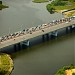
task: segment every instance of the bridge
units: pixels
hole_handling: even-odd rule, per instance
[[[60,20],[53,20],[52,22],[45,24],[39,25],[35,27],[27,28],[29,29],[24,29],[23,31],[15,32],[15,33],[0,37],[0,48],[3,48],[8,46],[17,44],[21,42],[26,41],[24,42],[28,47],[29,45],[29,39],[43,35],[41,36],[43,36],[47,34],[47,36],[50,32],[52,34],[50,35],[57,36],[58,36],[58,30],[64,28],[66,28],[67,31],[69,27],[70,31],[71,30],[75,27],[74,23],[75,25],[75,16],[71,16],[71,17],[59,19]]]

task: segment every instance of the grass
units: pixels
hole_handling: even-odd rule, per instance
[[[49,2],[49,0],[34,0],[31,2],[40,3]]]

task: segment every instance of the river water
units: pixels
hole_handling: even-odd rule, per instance
[[[65,65],[67,65],[74,64],[75,60],[74,62],[75,47],[74,49],[75,45],[74,43],[75,41],[75,32],[67,34],[61,36],[56,39],[52,39],[51,41],[51,39],[48,41],[42,42],[41,36],[37,38],[33,39],[32,39],[30,44],[33,44],[33,46],[28,47],[30,48],[25,48],[19,51],[12,53],[12,57],[14,61],[14,70],[11,75],[54,75],[55,72],[60,68]],[[46,7],[46,5],[49,3],[44,3],[38,4],[34,3],[33,4],[31,0],[3,0],[3,3],[9,6],[9,8],[4,9],[1,11],[0,12],[0,36],[7,35],[5,34],[13,33],[17,31],[19,31],[26,28],[30,28],[30,27],[39,25],[45,23],[47,23],[55,19],[59,19],[63,17],[64,16],[58,13],[53,14],[49,14],[49,12],[47,12]],[[12,50],[10,47],[9,50]]]

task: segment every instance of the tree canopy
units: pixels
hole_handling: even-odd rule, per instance
[[[51,6],[53,5],[49,4],[46,6],[47,9],[51,14],[55,12],[54,11],[55,9]]]

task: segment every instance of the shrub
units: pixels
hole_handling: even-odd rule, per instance
[[[55,10],[51,4],[48,4],[46,7],[49,13],[50,12],[51,14],[54,13]]]

